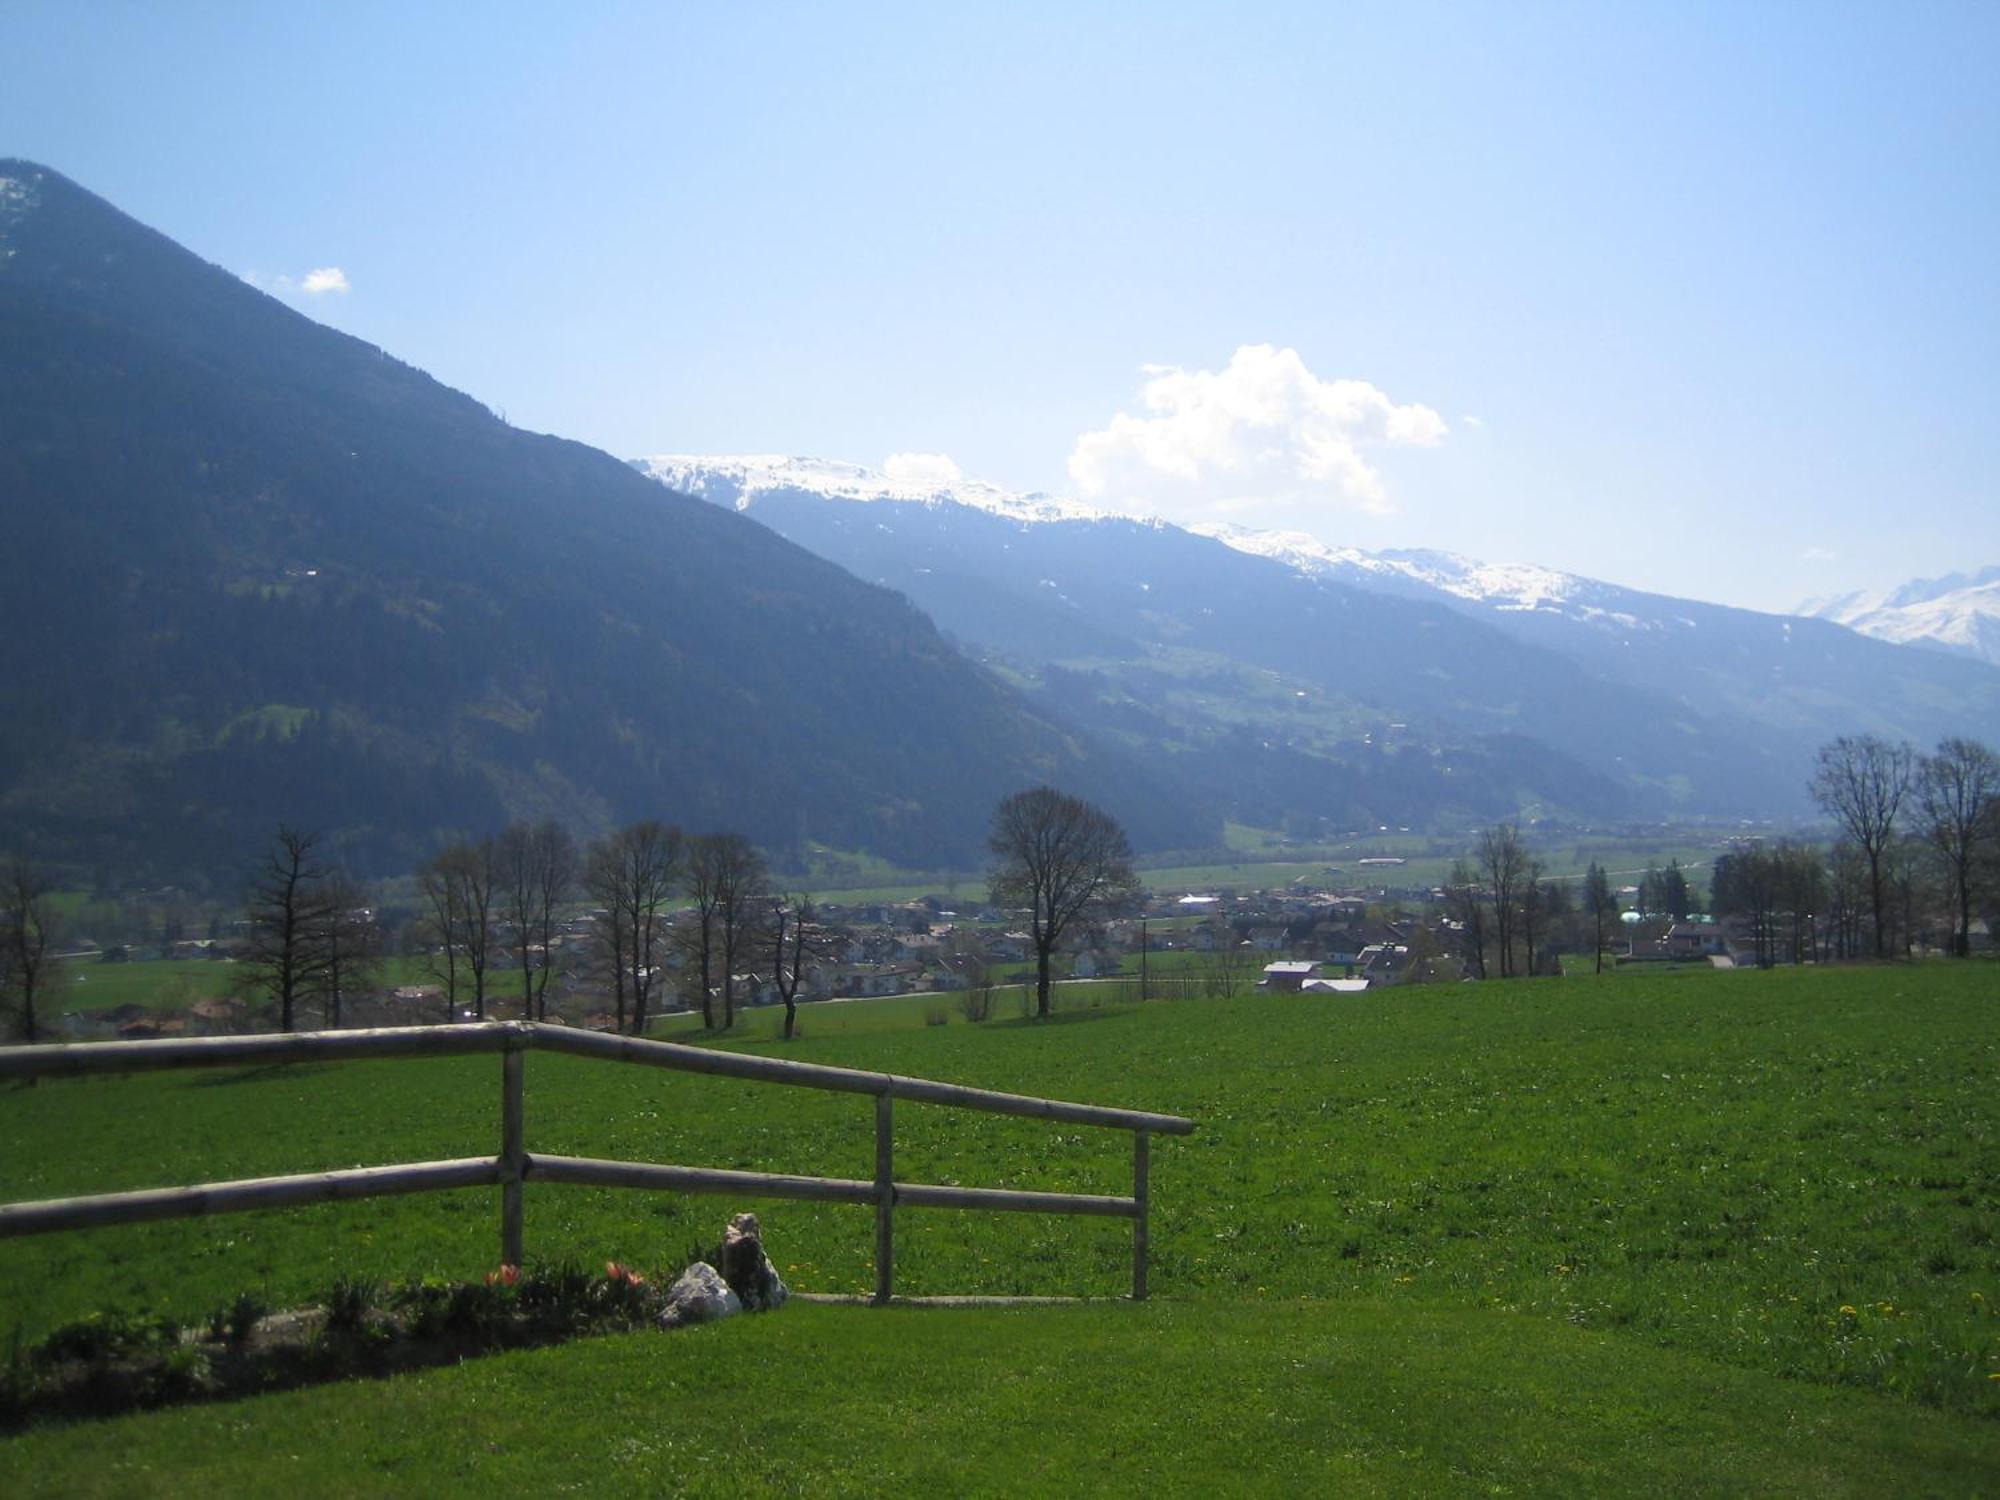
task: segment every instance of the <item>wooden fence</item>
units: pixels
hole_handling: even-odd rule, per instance
[[[1181,1117],[997,1092],[929,1080],[732,1053],[532,1022],[492,1022],[465,1025],[0,1048],[0,1081],[188,1068],[497,1052],[502,1062],[498,1155],[389,1165],[0,1205],[0,1237],[484,1185],[501,1188],[500,1251],[502,1262],[519,1265],[523,1256],[523,1193],[529,1182],[574,1183],[653,1190],[872,1204],[876,1217],[875,1302],[886,1303],[893,1290],[894,1212],[900,1206],[1106,1215],[1133,1220],[1132,1297],[1147,1297],[1150,1136],[1189,1134],[1194,1122]],[[524,1054],[536,1049],[678,1071],[875,1096],[875,1155],[873,1180],[837,1179],[529,1153],[525,1142]],[[893,1104],[897,1099],[1131,1131],[1134,1139],[1134,1188],[1130,1197],[898,1183],[893,1177]]]

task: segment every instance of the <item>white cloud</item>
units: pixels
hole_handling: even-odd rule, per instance
[[[1838,560],[1839,555],[1836,551],[1815,545],[1806,547],[1800,555],[1803,560],[1815,562],[1830,562]]]
[[[957,485],[963,477],[958,465],[947,455],[935,453],[899,452],[888,456],[884,463],[884,473],[893,482],[947,488]]]
[[[1472,414],[1463,414],[1460,419],[1463,424],[1468,427],[1477,429],[1486,427],[1485,419]]]
[[[343,270],[338,267],[323,267],[311,270],[301,279],[284,273],[268,274],[253,270],[241,273],[240,279],[254,288],[283,297],[294,297],[301,294],[316,296],[328,293],[347,294],[352,288]]]
[[[1069,460],[1070,477],[1082,495],[1117,507],[1179,519],[1247,516],[1268,523],[1282,515],[1296,521],[1330,509],[1385,513],[1395,509],[1380,474],[1363,456],[1363,449],[1380,446],[1435,446],[1447,435],[1446,423],[1434,409],[1420,404],[1398,405],[1371,383],[1352,379],[1321,380],[1295,351],[1268,345],[1240,346],[1221,372],[1150,366],[1140,400],[1147,415],[1117,414],[1105,428],[1079,435]]]

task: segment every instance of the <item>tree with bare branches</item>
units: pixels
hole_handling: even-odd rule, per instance
[[[602,909],[598,934],[601,950],[612,979],[618,1029],[642,1034],[648,1022],[650,1006],[657,989],[668,924],[667,909],[680,883],[685,844],[680,829],[649,819],[613,833],[592,847],[584,860],[583,885],[590,899]]]
[[[470,981],[473,1014],[481,1021],[486,1018],[488,979],[493,955],[498,889],[498,862],[493,839],[457,842],[438,852],[418,873],[434,918],[440,926],[444,951],[441,966],[455,1008],[459,975]]]
[[[691,910],[672,935],[684,963],[694,965],[704,1029],[715,1030],[713,981],[717,908],[720,897],[723,834],[700,834],[688,840],[684,891],[691,903]]]
[[[1895,837],[1897,819],[1911,784],[1913,755],[1908,743],[1891,744],[1871,734],[1857,737],[1842,736],[1821,748],[1810,784],[1811,793],[1822,809],[1838,822],[1863,855],[1867,865],[1875,957],[1887,956],[1888,929],[1884,919],[1887,888],[1886,856]]]
[[[1543,933],[1551,915],[1549,890],[1543,883],[1544,866],[1540,859],[1531,855],[1524,860],[1521,873],[1519,918],[1526,954],[1526,976],[1536,976],[1541,956],[1537,937]]]
[[[461,912],[462,890],[441,859],[434,857],[418,869],[417,876],[423,903],[422,935],[427,956],[426,969],[444,991],[444,1019],[448,1022],[457,1020],[460,966],[457,939],[464,921]]]
[[[344,872],[338,871],[328,876],[319,892],[317,921],[308,939],[317,949],[317,972],[311,988],[320,1002],[323,1026],[335,1030],[343,1024],[343,1002],[347,997],[367,990],[375,981],[384,948],[383,936],[364,889]]]
[[[1454,861],[1446,883],[1449,909],[1457,922],[1463,958],[1476,979],[1487,979],[1485,901],[1478,877],[1462,858]]]
[[[58,921],[53,902],[54,885],[47,873],[24,858],[14,858],[0,872],[0,1007],[0,1013],[11,1017],[11,1028],[30,1044],[42,1039],[41,1005],[61,966],[56,951]]]
[[[792,1040],[796,1023],[796,997],[804,982],[809,962],[826,957],[832,940],[818,920],[817,911],[809,896],[790,892],[771,898],[769,916],[763,927],[772,961],[774,981],[785,1008],[783,1039]]]
[[[712,868],[714,883],[714,916],[716,948],[722,966],[722,1028],[733,1028],[735,970],[741,957],[755,950],[767,896],[767,875],[763,858],[746,837],[733,833],[713,836],[715,856]]]
[[[1511,822],[1481,831],[1477,849],[1478,866],[1485,882],[1487,902],[1493,917],[1500,978],[1514,977],[1513,942],[1523,888],[1530,880],[1530,857],[1520,838],[1518,824]]]
[[[536,1020],[546,1019],[546,991],[554,970],[551,958],[557,934],[560,909],[573,898],[578,872],[578,854],[575,841],[566,829],[550,819],[535,824],[511,823],[497,839],[496,854],[501,909],[511,930],[515,957],[521,970],[524,1016]]]
[[[1050,1015],[1051,955],[1064,932],[1079,918],[1135,895],[1138,887],[1127,836],[1116,820],[1087,802],[1045,785],[1003,798],[995,812],[987,844],[995,861],[989,872],[989,892],[995,905],[1030,910],[1029,933],[1037,953],[1037,1017]]]
[[[317,940],[325,922],[324,869],[316,856],[317,836],[282,824],[248,895],[249,952],[243,962],[254,983],[277,1003],[281,1030],[293,1031],[298,1000],[314,991],[323,976],[324,954]]]
[[[1915,792],[1921,835],[1932,851],[1945,879],[1954,918],[1952,953],[1962,958],[1969,955],[1972,912],[1984,850],[2000,844],[2000,757],[1982,743],[1955,737],[1940,742],[1934,755],[1923,758],[1917,770]]]
[[[1593,919],[1595,958],[1594,973],[1602,974],[1607,926],[1619,919],[1619,907],[1607,874],[1603,867],[1593,860],[1589,864],[1585,882],[1585,904]]]

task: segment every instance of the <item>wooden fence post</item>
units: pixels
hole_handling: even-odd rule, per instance
[[[893,1105],[891,1092],[885,1088],[876,1098],[876,1152],[875,1157],[876,1235],[875,1265],[876,1281],[873,1301],[878,1305],[888,1305],[893,1293],[894,1256],[893,1219],[895,1193],[893,1177]]]
[[[523,1258],[523,1183],[526,1161],[524,1138],[524,1074],[525,1052],[520,1046],[510,1046],[502,1053],[502,1136],[500,1156],[501,1208],[501,1263],[519,1267]]]
[[[1150,1132],[1140,1128],[1134,1132],[1134,1193],[1135,1211],[1133,1234],[1133,1301],[1145,1301],[1148,1295],[1149,1209],[1149,1176]]]

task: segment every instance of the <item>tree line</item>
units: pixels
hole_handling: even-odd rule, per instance
[[[1949,912],[1948,953],[1969,956],[1974,915],[2000,897],[2000,757],[1983,744],[1961,737],[1945,738],[1930,755],[1865,734],[1838,738],[1820,749],[1809,784],[1814,799],[1842,832],[1828,850],[1790,838],[1722,854],[1711,871],[1707,910],[1748,925],[1758,965],[1912,953],[1926,912]],[[1456,924],[1466,969],[1479,979],[1553,972],[1552,934],[1568,935],[1581,917],[1589,918],[1600,973],[1607,938],[1623,912],[1604,869],[1592,861],[1576,902],[1563,881],[1545,879],[1542,861],[1524,844],[1517,824],[1506,823],[1481,832],[1471,857],[1456,860],[1445,885],[1446,908]],[[1638,890],[1637,910],[1646,915],[1685,921],[1698,896],[1677,861],[1646,871]]]
[[[657,1010],[671,964],[689,973],[706,1028],[727,1030],[735,1024],[739,972],[748,964],[767,966],[786,1009],[785,1036],[796,1028],[795,1002],[809,961],[822,956],[826,936],[809,898],[773,888],[762,855],[738,832],[687,834],[657,820],[642,820],[581,847],[563,826],[549,820],[511,824],[496,835],[455,841],[434,853],[415,873],[422,907],[415,931],[428,975],[438,983],[446,1019],[483,1018],[503,995],[528,1019],[546,1020],[559,951],[574,907],[588,907],[582,973],[610,996],[617,1030],[642,1033]],[[246,902],[249,971],[276,1006],[279,1027],[295,1030],[303,1005],[315,1004],[323,1025],[340,1026],[342,996],[375,986],[387,939],[352,880],[321,862],[316,835],[281,826]]]
[[[1827,859],[1826,891],[1843,957],[1858,955],[1864,918],[1874,957],[1890,957],[1898,933],[1905,954],[1913,945],[1917,910],[1936,898],[1951,914],[1950,953],[1968,956],[1974,908],[2000,891],[2000,757],[1982,743],[1959,737],[1945,738],[1930,756],[1917,754],[1909,744],[1864,735],[1840,737],[1821,748],[1809,787],[1816,802],[1844,833]]]

